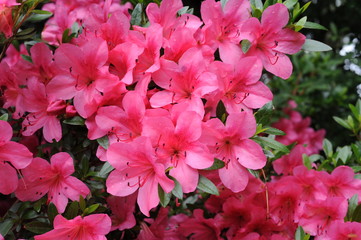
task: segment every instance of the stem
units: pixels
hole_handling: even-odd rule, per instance
[[[36,1],[32,7],[28,9],[28,10],[24,16],[23,16],[22,20],[13,27],[12,36],[6,39],[2,50],[0,56],[0,62],[5,56],[6,51],[12,42],[15,38],[17,33],[24,22],[25,22],[32,12],[38,5],[40,3],[45,0],[38,0],[40,1]],[[15,15],[14,22],[18,22],[18,21],[21,16],[21,12],[23,9],[24,4],[21,4],[17,11]]]

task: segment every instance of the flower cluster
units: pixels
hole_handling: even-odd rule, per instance
[[[298,225],[314,236],[332,237],[341,232],[331,226],[343,220],[347,206],[347,199],[358,193],[359,181],[354,179],[351,168],[339,167],[330,174],[307,169],[302,166],[302,154],[319,152],[319,139],[323,138],[325,132],[314,132],[298,113],[290,110],[291,120],[282,120],[275,126],[288,134],[276,139],[285,144],[298,143],[289,155],[274,162],[275,172],[284,175],[275,177],[267,184],[251,175],[249,171],[262,169],[268,161],[261,146],[252,137],[257,133],[257,124],[253,112],[272,100],[273,94],[261,80],[263,69],[286,80],[292,73],[292,65],[287,55],[300,51],[306,37],[289,26],[289,11],[283,3],[277,3],[267,7],[259,18],[251,17],[252,7],[249,0],[230,0],[222,3],[211,0],[203,1],[201,8],[201,19],[189,13],[184,13],[181,0],[165,0],[159,5],[151,3],[145,8],[149,22],[146,27],[135,22],[128,12],[130,4],[122,5],[116,0],[69,1],[59,0],[44,5],[43,9],[54,14],[46,23],[41,35],[44,42],[36,43],[27,52],[24,46],[8,48],[6,57],[0,62],[0,83],[3,105],[12,115],[14,129],[21,125],[18,136],[31,152],[22,144],[10,141],[14,131],[6,121],[0,121],[0,194],[13,194],[21,201],[40,201],[47,194],[46,203],[55,205],[58,215],[54,218],[53,230],[34,239],[104,239],[111,230],[132,228],[136,223],[133,213],[136,209],[135,201],[144,216],[150,217],[152,209],[160,203],[160,195],[180,189],[181,195],[195,192],[202,179],[209,179],[219,188],[220,196],[211,196],[206,203],[206,209],[216,217],[205,219],[201,209],[194,210],[193,215],[177,214],[168,219],[166,209],[161,209],[155,221],[142,222],[138,239],[185,239],[191,235],[193,239],[221,239],[222,234],[230,239],[292,239]],[[100,159],[97,165],[108,164],[112,170],[103,180],[107,197],[103,202],[112,212],[111,217],[100,213],[86,216],[90,209],[83,207],[83,215],[64,218],[69,200],[73,202],[91,198],[94,191],[85,180],[96,181],[100,174],[87,172],[82,179],[73,176],[76,171],[76,154],[87,151],[86,146],[76,153],[68,151],[64,143],[64,124],[75,119],[84,121],[87,141],[97,140],[96,157]],[[56,146],[57,151],[35,148],[41,143]],[[4,1],[3,8],[11,7],[12,1]],[[8,29],[0,29],[8,37]],[[337,210],[332,204],[337,201]]]

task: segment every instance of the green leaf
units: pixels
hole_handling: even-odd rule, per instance
[[[51,202],[48,206],[48,212],[47,210],[49,220],[51,224],[52,224],[56,215],[58,215],[58,212],[56,206],[52,203]]]
[[[26,36],[30,34],[31,35],[35,33],[35,28],[31,27],[32,28],[27,28],[21,31],[16,34],[17,38],[19,36]]]
[[[183,193],[181,184],[175,179],[173,177],[173,180],[175,184],[175,186],[173,190],[172,189],[172,194],[179,199],[183,199]]]
[[[90,214],[97,210],[100,205],[101,204],[94,204],[90,206],[84,210],[83,214],[86,215]]]
[[[352,127],[350,126],[349,125],[346,121],[338,117],[334,116],[333,118],[337,123],[346,128],[350,130],[352,130]]]
[[[98,174],[98,177],[105,178],[106,178],[109,173],[115,169],[107,162],[105,162],[102,167]]]
[[[140,26],[142,22],[142,17],[143,7],[141,3],[138,3],[133,10],[131,16],[131,25],[136,25]]]
[[[71,219],[76,218],[74,217],[78,216],[79,207],[79,203],[77,201],[73,201],[67,208],[64,214],[64,217],[70,220]]]
[[[0,233],[2,236],[6,236],[10,230],[13,226],[14,224],[14,220],[12,219],[6,219],[5,221],[0,223]]]
[[[300,31],[304,26],[307,20],[307,16],[306,16],[302,18],[297,22],[295,24],[295,31]]]
[[[325,138],[323,142],[323,149],[327,157],[330,157],[328,158],[332,157],[333,153],[333,149],[332,144],[329,140]]]
[[[160,185],[158,185],[158,193],[161,205],[163,206],[161,207],[166,207],[169,203],[171,198],[171,194],[169,193],[164,192],[164,191]]]
[[[79,200],[79,206],[82,212],[84,212],[84,211],[86,207],[86,203],[84,198],[80,195]]]
[[[311,39],[306,39],[306,40],[303,46],[302,47],[303,50],[307,51],[316,52],[327,51],[331,51],[332,49],[331,47],[321,42]]]
[[[281,130],[271,127],[267,127],[269,128],[265,128],[267,129],[262,132],[273,135],[285,135],[286,133]]]
[[[354,211],[352,215],[352,221],[356,222],[360,222],[361,220],[361,204],[357,206]]]
[[[221,4],[222,8],[223,9],[228,1],[229,0],[221,0]]]
[[[8,113],[5,113],[0,116],[0,120],[4,121],[8,121],[8,117],[9,117]]]
[[[211,167],[204,169],[202,170],[215,170],[223,168],[225,165],[226,164],[222,161],[216,158],[214,158],[214,162]]]
[[[265,126],[265,125],[269,125],[271,121],[271,117],[274,111],[273,105],[272,101],[266,104],[255,113],[255,116],[257,123],[261,124]]]
[[[21,54],[21,57],[25,60],[31,63],[33,63],[32,58],[31,57],[27,55]]]
[[[250,41],[246,39],[245,39],[241,41],[242,52],[246,54],[248,52],[252,45]]]
[[[97,139],[98,144],[104,148],[104,149],[108,149],[109,145],[109,139],[107,135],[102,137]]]
[[[300,14],[306,11],[309,6],[312,2],[313,1],[310,1],[308,2],[301,7],[300,10],[299,14]]]
[[[307,154],[303,154],[302,157],[304,166],[306,166],[308,170],[312,169],[312,162]]]
[[[313,29],[322,30],[328,31],[329,30],[325,27],[317,23],[307,21],[304,25],[303,28],[309,29]]]
[[[85,120],[79,116],[76,116],[70,119],[66,119],[62,122],[69,125],[74,125],[81,126],[85,124]]]
[[[24,228],[31,232],[35,233],[36,234],[42,234],[47,232],[51,230],[52,230],[52,226],[47,223],[37,221],[33,221],[33,222],[28,223],[24,225]]]
[[[258,9],[262,10],[263,9],[263,5],[262,0],[251,0],[250,2],[252,6],[253,6]]]
[[[185,6],[178,11],[178,15],[180,16],[187,13],[187,12],[189,8],[189,6]]]
[[[300,226],[299,226],[296,231],[295,234],[295,240],[304,240],[305,235],[306,235],[302,227]]]
[[[345,164],[349,157],[352,155],[351,148],[350,146],[345,146],[341,148],[338,147],[336,152],[337,156],[336,155],[336,160],[340,160],[339,159],[344,163],[342,164]]]
[[[272,139],[268,137],[262,137],[256,136],[258,137],[254,137],[254,140],[257,140],[264,145],[269,147],[275,150],[283,152],[288,153],[290,152],[288,148],[283,144],[279,142],[274,139]]]
[[[348,204],[347,219],[348,220],[352,221],[352,216],[358,204],[358,194],[355,194],[352,198],[348,200]]]
[[[201,175],[200,175],[198,184],[197,188],[203,191],[204,192],[215,195],[219,195],[219,192],[217,188],[214,184],[213,182],[212,182],[207,178]]]
[[[30,209],[26,211],[21,217],[23,219],[33,219],[39,216],[39,214],[35,211],[32,209]]]
[[[223,102],[221,101],[219,101],[217,105],[216,112],[216,114],[217,118],[222,119],[223,114],[227,113],[226,112],[226,110]]]
[[[288,9],[292,9],[294,6],[298,1],[299,0],[287,0],[284,2],[283,3]]]
[[[49,18],[54,14],[52,13],[47,11],[35,9],[35,10],[32,11],[33,14],[25,21],[35,22],[42,21]]]

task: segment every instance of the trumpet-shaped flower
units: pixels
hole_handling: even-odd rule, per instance
[[[9,123],[4,121],[0,120],[0,175],[0,193],[5,194],[9,194],[15,191],[18,185],[18,178],[17,173],[15,169],[22,169],[26,167],[31,163],[32,159],[32,153],[22,144],[10,141],[12,137],[13,133],[12,128]]]
[[[245,54],[248,56],[257,56],[262,62],[266,70],[280,77],[285,79],[289,78],[292,72],[292,64],[289,58],[284,54],[294,54],[301,50],[301,48],[305,40],[305,36],[288,28],[283,28],[287,25],[289,18],[289,13],[287,7],[282,4],[278,3],[269,7],[263,12],[261,22],[256,18],[250,18],[242,26],[241,31],[244,39],[248,39],[252,45],[248,52]]]
[[[71,175],[74,171],[73,160],[69,154],[64,152],[61,152],[51,156],[50,163],[41,158],[35,158],[29,166],[22,171],[24,177],[20,183],[18,188],[15,193],[18,199],[22,201],[36,201],[48,193],[48,202],[52,202],[56,206],[59,213],[63,213],[68,202],[68,198],[74,201],[78,201],[80,196],[85,197],[89,194],[89,189],[83,182]]]
[[[65,239],[76,240],[88,240],[92,239],[101,240],[106,240],[105,235],[109,233],[111,228],[111,220],[109,216],[105,214],[94,214],[83,218],[78,216],[73,219],[69,220],[65,219],[62,215],[57,215],[54,220],[54,229],[44,234],[35,236],[35,240],[50,240],[57,239],[61,240]]]
[[[115,169],[109,176],[106,183],[107,187],[107,191],[111,194],[118,196],[127,196],[139,189],[137,201],[140,209],[142,213],[148,216],[150,209],[157,206],[159,202],[158,189],[158,184],[163,188],[165,192],[170,192],[174,186],[174,182],[165,175],[165,168],[163,164],[157,161],[154,150],[148,138],[144,137],[140,137],[129,143],[114,143],[109,146],[107,153],[107,160]]]

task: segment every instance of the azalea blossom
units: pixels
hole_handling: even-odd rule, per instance
[[[263,65],[266,70],[282,78],[286,79],[290,77],[293,68],[290,60],[285,54],[294,54],[301,50],[301,48],[305,41],[305,36],[302,34],[285,27],[289,20],[289,13],[287,7],[283,4],[277,3],[265,9],[262,15],[261,22],[256,18],[250,18],[243,24],[241,30],[242,38],[250,41],[251,47],[246,54],[246,56],[255,56],[261,60]]]
[[[201,140],[209,146],[215,155],[215,157],[225,162],[226,166],[219,170],[220,177],[224,185],[233,191],[236,192],[242,191],[247,186],[248,180],[248,173],[246,168],[255,169],[261,169],[266,163],[266,158],[260,146],[249,138],[253,136],[256,130],[256,122],[253,114],[245,111],[246,112],[232,113],[228,116],[225,126],[218,118],[211,119],[204,124],[203,133]]]
[[[90,192],[88,187],[82,181],[70,175],[74,172],[73,160],[69,154],[64,152],[60,152],[52,156],[49,162],[41,158],[35,158],[29,166],[22,171],[24,177],[20,183],[18,188],[15,193],[18,199],[22,201],[36,201],[48,193],[48,203],[51,202],[56,206],[59,213],[63,213],[70,198],[73,201],[79,201],[79,197],[81,196],[85,198]]]
[[[12,136],[13,132],[12,128],[9,123],[4,121],[0,120],[0,176],[0,193],[5,194],[9,194],[15,191],[18,186],[18,180],[17,169],[23,169],[29,165],[33,161],[32,153],[22,144],[11,141]]]
[[[148,138],[144,137],[140,137],[129,143],[112,143],[107,151],[107,160],[115,169],[109,176],[106,183],[108,192],[116,196],[127,196],[139,189],[138,194],[137,202],[142,213],[149,217],[149,211],[159,203],[158,188],[158,184],[162,187],[165,192],[170,192],[174,186],[174,182],[165,175],[165,166],[157,160],[154,150]]]
[[[35,236],[35,240],[50,240],[57,239],[61,240],[65,239],[74,240],[89,240],[91,239],[104,240],[108,239],[104,236],[109,233],[111,228],[111,220],[109,216],[105,214],[96,214],[84,217],[78,216],[73,219],[69,220],[65,219],[62,215],[57,215],[54,220],[54,229],[44,234]]]

